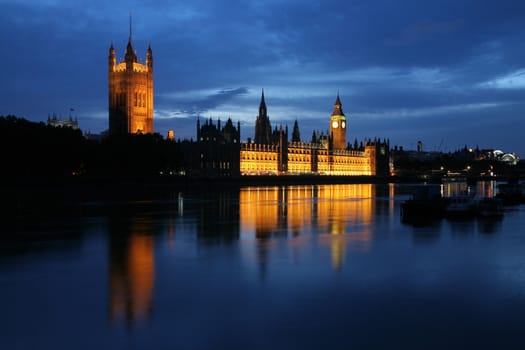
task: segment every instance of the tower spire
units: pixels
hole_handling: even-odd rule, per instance
[[[126,62],[135,62],[137,61],[137,57],[132,45],[132,18],[131,13],[130,11],[129,18],[129,34],[128,45],[127,43],[125,58]]]
[[[131,44],[132,36],[132,16],[130,11],[129,18],[129,41]]]
[[[261,99],[259,109],[259,115],[262,116],[267,116],[267,110],[265,102],[264,93],[264,89],[263,87],[262,92]]]
[[[261,99],[259,107],[259,115],[257,116],[255,128],[255,143],[260,144],[271,144],[271,127],[269,118],[267,113],[267,109],[264,96],[264,89],[262,89]]]
[[[336,100],[334,104],[334,112],[333,110],[332,116],[341,115],[339,116],[344,116],[344,114],[342,108],[342,104],[340,100],[339,91],[338,89]]]

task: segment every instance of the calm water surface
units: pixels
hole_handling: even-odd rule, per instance
[[[0,348],[5,349],[258,349],[383,348],[525,348],[525,206],[506,207],[502,220],[443,220],[419,226],[403,224],[400,220],[400,203],[408,198],[415,185],[364,185],[360,184],[245,188],[230,192],[194,193],[172,193],[161,199],[123,202],[86,202],[81,218],[53,218],[23,229],[47,238],[2,243],[0,254]],[[495,183],[478,183],[477,192],[487,197],[494,193]],[[460,190],[464,183],[444,186],[445,195]]]

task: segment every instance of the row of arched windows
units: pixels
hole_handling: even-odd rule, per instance
[[[121,93],[116,93],[112,95],[113,99],[112,104],[118,107],[126,107],[127,103],[126,104],[127,96],[125,92],[119,92]]]
[[[318,152],[315,170],[312,169],[312,155],[292,152],[288,153],[288,172],[298,172],[296,173],[316,171],[334,174],[335,175],[367,175],[371,173],[370,160],[368,157],[338,156],[330,157],[327,152]],[[246,171],[273,171],[277,169],[278,158],[278,154],[274,152],[260,152],[245,150],[241,154],[240,158],[241,162],[241,172]]]
[[[134,106],[137,107],[146,107],[146,93],[140,92],[135,92],[134,95]]]
[[[277,153],[269,152],[260,152],[262,153],[246,151],[245,152],[241,152],[241,159],[244,160],[265,161],[277,161],[278,157],[277,158]]]
[[[117,107],[126,107],[127,105],[127,94],[124,92],[120,92],[112,95],[112,104]],[[140,92],[135,92],[134,95],[133,107],[146,107],[147,102],[147,98],[146,93]]]

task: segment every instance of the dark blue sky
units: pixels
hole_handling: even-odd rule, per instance
[[[100,132],[108,128],[107,97],[107,58],[109,46],[113,41],[119,61],[123,56],[129,33],[129,12],[133,14],[133,43],[140,60],[144,60],[147,44],[151,44],[155,62],[155,130],[166,136],[167,129],[173,129],[177,138],[194,138],[196,117],[240,120],[242,139],[252,137],[261,91],[263,87],[272,125],[291,125],[298,119],[302,138],[309,141],[313,130],[326,131],[336,94],[340,92],[344,112],[349,119],[348,140],[379,137],[391,139],[391,143],[414,149],[419,139],[427,150],[451,151],[464,146],[502,149],[525,157],[525,2],[513,0],[442,0],[438,1],[380,0],[327,1],[301,0],[234,1],[230,0],[154,1],[67,1],[63,0],[13,1],[0,0],[0,63],[2,71],[0,115],[12,114],[36,121],[45,121],[51,112],[67,117],[72,107],[83,131]]]

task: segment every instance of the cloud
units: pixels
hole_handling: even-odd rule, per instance
[[[194,115],[196,116],[201,115],[226,103],[237,97],[248,93],[248,89],[243,87],[223,89],[203,95],[203,91],[198,91],[178,93],[174,93],[162,94],[158,96],[164,106],[171,102],[176,103],[176,112],[172,116],[181,115]]]
[[[396,36],[390,37],[386,39],[387,44],[404,46],[418,44],[425,42],[431,41],[440,36],[452,35],[464,26],[464,22],[459,19],[448,21],[422,20],[411,24],[406,27]]]
[[[525,69],[521,69],[494,79],[490,81],[484,82],[479,85],[483,88],[508,89],[525,89]]]
[[[80,125],[94,131],[107,130],[107,57],[109,45],[112,40],[119,57],[123,56],[128,37],[128,12],[133,14],[133,45],[142,60],[149,42],[153,49],[155,72],[155,129],[164,134],[169,127],[180,137],[194,137],[196,116],[231,118],[239,121],[246,138],[253,132],[261,91],[264,87],[272,125],[290,124],[298,118],[302,135],[310,135],[313,129],[326,129],[337,91],[341,94],[344,111],[354,124],[350,130],[355,135],[398,138],[397,143],[412,142],[412,134],[435,139],[431,133],[449,132],[459,142],[464,135],[511,144],[512,140],[499,137],[497,124],[508,127],[512,119],[512,133],[525,127],[521,120],[525,98],[525,40],[525,2],[504,0],[376,1],[357,0],[353,1],[327,0],[260,1],[208,0],[110,1],[17,0],[0,3],[0,40],[4,54],[0,56],[0,65],[4,67],[0,89],[2,114],[15,114],[39,121],[45,119],[48,113],[67,111],[72,105],[78,114]],[[454,127],[475,120],[477,133],[456,132]],[[524,154],[525,146],[518,146]]]

